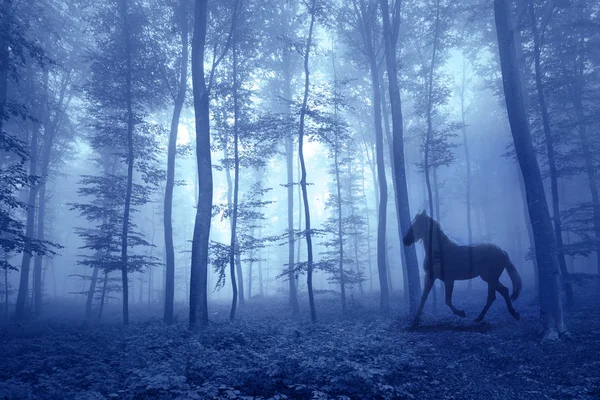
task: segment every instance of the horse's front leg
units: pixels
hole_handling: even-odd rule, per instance
[[[415,327],[419,324],[420,317],[422,313],[428,296],[433,286],[435,279],[430,274],[426,274],[425,277],[424,288],[420,304],[418,309],[415,315],[412,326]]]
[[[452,301],[452,297],[454,285],[454,281],[445,281],[445,299],[446,305],[448,305],[455,315],[457,315],[464,318],[466,315],[464,311],[460,310],[453,306]]]

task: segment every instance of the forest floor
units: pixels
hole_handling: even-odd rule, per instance
[[[21,324],[6,322],[0,325],[0,398],[79,399],[156,399],[163,398],[198,399],[337,398],[370,399],[600,399],[600,279],[589,279],[575,287],[577,309],[566,312],[565,321],[573,337],[567,341],[540,343],[537,333],[539,312],[530,294],[524,293],[515,305],[521,316],[521,321],[512,320],[500,297],[491,308],[484,324],[471,322],[485,303],[486,291],[455,291],[455,306],[466,309],[467,319],[453,316],[445,305],[438,305],[435,315],[429,302],[419,328],[411,331],[405,312],[399,306],[393,309],[393,317],[381,317],[378,312],[378,297],[371,296],[349,299],[349,314],[340,317],[339,301],[327,295],[317,296],[318,323],[311,324],[305,311],[298,320],[290,316],[284,300],[255,299],[240,309],[239,318],[233,323],[227,322],[228,308],[226,304],[211,306],[212,327],[199,333],[188,333],[185,320],[168,327],[162,323],[157,309],[153,313],[132,307],[131,313],[137,319],[125,328],[114,319],[99,325],[84,327],[76,317],[56,316]],[[393,305],[401,304],[403,299],[393,298]],[[69,314],[81,315],[79,308]]]

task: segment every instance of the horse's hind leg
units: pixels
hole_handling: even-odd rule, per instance
[[[520,318],[520,313],[516,312],[512,305],[512,303],[510,299],[509,292],[508,288],[499,282],[496,285],[496,290],[504,297],[509,313],[517,320],[521,319]]]
[[[484,318],[488,310],[492,304],[495,300],[496,297],[495,292],[495,288],[492,283],[488,283],[488,295],[486,304],[484,308],[480,314],[475,320],[475,322],[481,322]]]
[[[443,283],[445,283],[445,299],[446,305],[448,305],[455,315],[457,315],[464,318],[466,316],[464,311],[460,310],[453,306],[452,301],[452,296],[454,285],[454,281],[448,281]]]

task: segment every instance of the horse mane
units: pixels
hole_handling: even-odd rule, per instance
[[[442,229],[441,226],[438,221],[428,215],[424,215],[427,219],[427,223],[431,225],[433,230],[433,234],[436,235],[436,234],[441,238],[443,242],[452,243],[450,244],[458,245],[458,244],[448,237]]]

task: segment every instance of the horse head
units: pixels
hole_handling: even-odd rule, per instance
[[[411,223],[410,227],[404,237],[403,242],[405,246],[409,246],[422,239],[425,235],[429,228],[429,223],[430,219],[426,213],[424,209],[423,211],[417,214]]]

